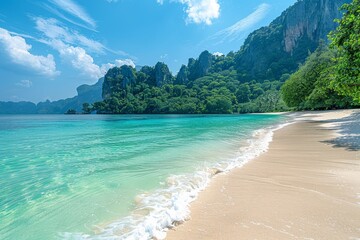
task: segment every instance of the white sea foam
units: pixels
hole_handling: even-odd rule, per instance
[[[247,140],[247,144],[239,150],[238,157],[209,166],[192,174],[184,175],[173,175],[167,179],[166,187],[149,194],[141,194],[135,198],[136,207],[130,216],[115,221],[103,228],[99,229],[99,233],[94,235],[89,235],[81,233],[63,233],[59,236],[63,239],[80,240],[131,240],[164,239],[168,229],[189,219],[190,215],[189,205],[196,199],[199,193],[207,187],[212,177],[218,173],[222,172],[226,173],[235,168],[240,167],[268,150],[269,144],[272,140],[274,131],[292,123],[286,123],[275,127],[262,129],[254,131],[251,139]]]

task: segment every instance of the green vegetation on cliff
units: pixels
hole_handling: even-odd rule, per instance
[[[238,52],[231,52],[225,56],[216,56],[206,51],[202,52],[197,59],[190,58],[187,65],[183,65],[176,76],[172,75],[166,64],[158,62],[155,67],[145,66],[139,72],[128,66],[110,69],[106,75],[103,86],[103,101],[95,103],[92,107],[99,113],[113,113],[117,114],[136,113],[234,113],[284,111],[288,109],[281,98],[280,89],[282,85],[298,68],[304,62],[311,52],[315,51],[322,39],[326,39],[328,33],[336,28],[335,18],[340,17],[342,13],[337,9],[348,0],[306,0],[297,2],[268,26],[255,31],[245,40],[244,44]],[[336,95],[329,100],[325,98],[334,90],[318,87],[316,92],[311,90],[315,87],[324,85],[319,74],[324,69],[330,67],[333,52],[323,50],[319,50],[309,58],[310,63],[304,65],[299,72],[292,76],[283,91],[286,100],[290,107],[312,108],[311,104],[318,104],[315,108],[348,107],[347,99]],[[296,100],[291,100],[291,93],[297,86],[297,80],[305,85],[296,93],[300,98]],[[338,104],[339,99],[345,103]],[[312,75],[306,72],[315,71]],[[324,101],[319,105],[318,101]]]
[[[165,63],[158,63],[153,67],[145,66],[138,72],[134,69],[128,66],[110,69],[106,75],[103,87],[103,93],[104,101],[95,103],[93,107],[99,113],[113,113],[117,114],[126,113],[187,113],[191,114],[200,113],[227,113],[276,111],[285,110],[285,106],[280,99],[279,90],[282,83],[279,81],[265,81],[260,83],[255,81],[241,82],[237,72],[234,68],[235,64],[234,53],[230,53],[226,56],[216,56],[206,51],[200,54],[199,59],[190,59],[187,66],[182,66],[176,77],[173,77]]]
[[[332,47],[338,50],[338,54],[336,60],[335,72],[334,77],[331,81],[331,85],[338,93],[346,96],[350,96],[358,103],[360,103],[360,0],[353,0],[352,4],[344,4],[341,9],[345,11],[345,13],[342,19],[338,20],[339,26],[335,31],[330,34],[330,37],[332,41]]]
[[[326,45],[321,45],[314,53],[309,56],[305,64],[287,80],[282,89],[282,95],[284,100],[288,106],[300,110],[311,109],[316,110],[326,109],[347,108],[356,106],[351,97],[339,95],[330,85],[330,82],[336,66],[334,59],[337,55],[336,50],[330,50]]]
[[[282,92],[283,98],[287,105],[299,110],[306,109],[328,109],[360,107],[360,25],[360,5],[358,0],[354,0],[351,4],[345,4],[341,9],[345,10],[343,18],[337,22],[341,23],[336,30],[329,35],[332,41],[330,50],[325,44],[321,44],[317,50],[311,55],[308,58],[304,65],[296,72],[286,82],[282,88]]]

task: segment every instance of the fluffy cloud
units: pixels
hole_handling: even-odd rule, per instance
[[[0,43],[4,52],[5,52],[12,62],[14,63],[30,69],[41,75],[52,76],[59,74],[56,70],[56,64],[53,57],[50,53],[46,56],[34,55],[29,52],[31,50],[32,46],[26,43],[25,39],[20,36],[14,36],[8,31],[6,29],[0,28]]]
[[[115,63],[111,63],[103,64],[101,67],[101,71],[103,75],[105,75],[107,71],[111,68],[116,67],[120,67],[124,65],[127,65],[133,67],[134,69],[136,65],[135,64],[132,59],[126,59],[122,60],[119,59],[115,60]]]
[[[84,75],[88,76],[91,80],[96,80],[102,76],[101,70],[100,70],[99,66],[95,64],[93,58],[88,54],[86,52],[83,48],[79,47],[76,47],[68,45],[58,40],[54,40],[52,45],[56,48],[55,49],[59,51],[61,58],[67,62],[71,63],[72,66]]]
[[[220,6],[218,2],[218,0],[180,0],[181,3],[186,5],[187,7],[186,12],[188,16],[187,21],[188,22],[193,22],[198,24],[200,23],[204,23],[208,25],[212,24],[212,20],[218,18],[220,14]]]
[[[43,37],[40,41],[50,46],[59,52],[60,57],[64,62],[68,63],[82,75],[88,77],[89,81],[96,80],[103,76],[107,72],[109,68],[117,66],[127,65],[135,67],[134,63],[131,59],[117,60],[113,63],[107,63],[100,66],[95,63],[93,57],[88,52],[104,53],[106,51],[112,51],[97,41],[90,39],[67,27],[57,20],[52,18],[46,19],[38,17],[34,19],[36,25],[36,29],[43,33]]]
[[[204,23],[211,26],[213,19],[217,19],[220,15],[220,5],[218,0],[174,0],[172,1],[178,2],[186,6],[185,11],[187,14],[187,18],[186,22],[189,23],[195,23],[197,24]],[[163,4],[164,0],[157,0],[158,4]]]
[[[115,65],[118,67],[120,67],[124,65],[127,65],[133,67],[134,69],[136,65],[135,64],[133,61],[134,60],[128,59],[121,60],[117,59],[119,60],[115,60]]]
[[[220,52],[214,52],[213,54],[214,56],[219,57],[224,56],[224,54]]]
[[[59,53],[61,57],[64,61],[69,63],[83,75],[89,77],[89,80],[96,80],[105,75],[108,70],[113,67],[117,66],[119,67],[123,65],[127,65],[135,67],[135,63],[130,59],[121,60],[119,59],[112,63],[107,63],[100,66],[94,63],[94,59],[82,48],[69,45],[59,40],[53,40],[51,44]]]

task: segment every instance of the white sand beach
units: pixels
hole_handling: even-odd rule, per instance
[[[352,110],[340,111],[317,112],[302,114],[295,123],[275,132],[274,138],[269,147],[269,151],[242,167],[234,170],[230,173],[217,176],[208,187],[191,206],[191,219],[173,229],[169,230],[167,239],[181,240],[190,239],[274,239],[278,240],[301,239],[360,239],[360,155],[358,151],[349,151],[342,148],[337,148],[324,141],[335,137],[334,130],[329,129],[333,125],[324,125],[324,121],[350,116]]]

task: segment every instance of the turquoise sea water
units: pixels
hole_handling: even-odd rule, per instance
[[[0,239],[35,239],[39,240],[62,239],[145,239],[151,236],[162,238],[161,228],[175,221],[180,221],[188,215],[187,205],[206,184],[214,169],[226,170],[230,166],[239,165],[249,157],[249,152],[260,148],[263,136],[254,136],[254,130],[268,128],[283,122],[284,117],[276,115],[188,116],[168,115],[142,116],[60,115],[2,115],[0,121]]]

